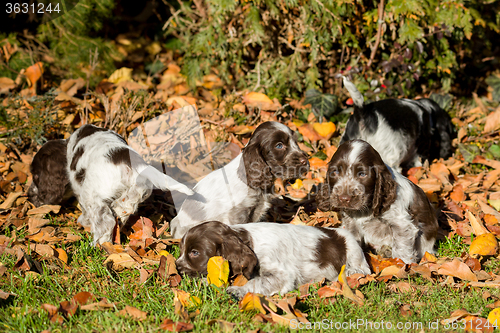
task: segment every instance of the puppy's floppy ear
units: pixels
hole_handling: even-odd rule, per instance
[[[235,275],[242,274],[248,279],[250,279],[254,270],[258,263],[257,258],[252,249],[248,246],[238,237],[234,231],[231,230],[223,235],[223,240],[220,255],[230,262],[232,271]]]
[[[244,179],[246,178],[246,184],[250,187],[264,189],[273,186],[274,182],[274,178],[269,167],[266,163],[261,153],[261,148],[259,142],[259,137],[254,140],[251,139],[248,145],[243,149],[243,165],[240,165],[240,169],[239,172],[243,174],[239,175]]]
[[[375,217],[379,216],[388,210],[395,201],[397,196],[397,184],[388,168],[384,165],[376,167],[376,173],[377,171],[375,187],[373,195],[373,201],[372,205],[373,213]]]
[[[331,194],[330,187],[328,181],[324,182],[326,183],[320,184],[316,198],[317,208],[325,212],[331,210]]]

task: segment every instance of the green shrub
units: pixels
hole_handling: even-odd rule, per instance
[[[346,0],[335,1],[321,0],[250,0],[246,1],[224,0],[200,0],[192,2],[180,2],[180,8],[176,9],[166,25],[166,33],[180,40],[181,49],[184,53],[182,69],[192,87],[201,76],[211,71],[215,71],[236,89],[249,88],[262,88],[271,96],[302,96],[305,89],[320,88],[332,94],[339,81],[335,79],[334,74],[363,72],[365,81],[356,83],[362,92],[401,95],[423,88],[415,83],[425,82],[426,87],[441,87],[446,93],[450,90],[465,59],[491,55],[495,46],[486,36],[499,38],[500,15],[496,9],[500,1],[400,0],[388,0],[384,9],[384,18],[381,25],[383,33],[369,69],[371,53],[377,39],[378,23],[378,2]]]

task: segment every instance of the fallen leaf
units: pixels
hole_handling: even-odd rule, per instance
[[[194,327],[194,325],[190,323],[180,322],[174,322],[170,319],[166,319],[160,326],[161,329],[173,332],[184,332],[192,330]]]
[[[113,303],[109,303],[107,299],[106,298],[102,298],[99,302],[95,303],[87,304],[88,305],[83,305],[79,308],[82,310],[90,310],[90,311],[94,310],[107,309],[111,308],[115,308],[117,306]]]
[[[256,294],[248,292],[240,301],[239,303],[239,307],[241,312],[247,311],[258,310],[261,314],[266,314],[266,311],[262,305],[262,302],[263,296],[259,294]]]
[[[111,75],[108,80],[108,81],[113,83],[116,84],[120,82],[131,81],[132,81],[132,74],[133,70],[132,68],[122,67],[122,68],[115,70]]]
[[[336,127],[334,123],[330,122],[325,122],[321,123],[313,123],[313,128],[319,135],[328,140],[333,135],[336,130]]]
[[[347,282],[347,280],[345,270],[346,265],[343,265],[339,274],[338,279],[342,286],[342,294],[347,298],[353,301],[359,305],[361,305],[360,306],[364,304],[363,299],[358,295],[353,293]]]
[[[485,233],[475,237],[470,246],[469,254],[473,257],[495,255],[498,251],[498,243],[495,236],[490,233]]]
[[[195,296],[193,296],[188,292],[182,290],[176,289],[172,289],[174,293],[174,296],[178,298],[178,299],[184,307],[188,308],[199,307],[202,303],[201,299]]]
[[[327,162],[317,157],[313,157],[309,159],[309,161],[311,169],[317,169],[326,168],[327,166]]]
[[[7,198],[0,206],[0,210],[3,210],[11,208],[16,201],[19,196],[23,195],[23,192],[10,192],[7,197]]]
[[[248,281],[248,280],[245,276],[240,274],[234,280],[232,284],[232,286],[244,286]]]
[[[28,216],[32,215],[36,215],[40,214],[44,215],[49,213],[52,212],[56,214],[59,213],[61,206],[59,205],[45,205],[29,210],[27,213]]]
[[[92,293],[84,291],[77,293],[74,297],[73,295],[72,301],[80,305],[84,305],[95,298]]]
[[[487,319],[490,324],[497,327],[500,326],[500,308],[498,307],[494,309],[488,314],[488,315]]]
[[[56,253],[55,256],[59,259],[66,264],[68,263],[68,256],[66,252],[61,248],[57,248],[56,250],[55,248]]]
[[[473,281],[477,282],[478,280],[476,276],[465,263],[461,262],[455,257],[452,262],[448,262],[441,265],[438,269],[438,274],[451,276],[459,278],[463,280],[469,281]]]
[[[8,292],[4,292],[3,290],[0,290],[0,299],[6,300],[8,297],[13,296],[17,296],[16,294]]]
[[[302,126],[298,127],[298,129],[299,133],[312,142],[318,141],[324,138],[321,136],[316,132],[311,124],[303,124]]]
[[[463,189],[463,187],[461,184],[457,184],[453,187],[453,191],[450,194],[450,198],[454,201],[458,203],[467,199]]]
[[[484,133],[492,132],[493,131],[500,127],[500,108],[499,108],[495,111],[490,113],[486,118],[486,120],[483,132]]]
[[[207,277],[208,283],[213,284],[218,287],[223,287],[221,286],[227,285],[228,281],[229,273],[229,262],[222,257],[217,256],[210,258],[207,264],[207,270],[208,274]]]
[[[138,266],[139,265],[128,253],[122,252],[124,253],[118,253],[112,254],[105,260],[103,264],[105,265],[110,264],[114,270],[118,272],[123,270],[127,268],[134,268]]]
[[[7,93],[12,89],[13,89],[17,86],[16,85],[15,81],[9,78],[5,77],[0,77],[0,94]]]
[[[334,284],[331,285],[322,287],[318,291],[318,296],[321,298],[326,298],[341,295],[342,293],[342,289],[338,286]]]
[[[478,236],[480,235],[489,233],[489,232],[475,216],[468,210],[466,213],[467,216],[474,231],[474,234]]]
[[[65,301],[61,302],[59,307],[58,312],[62,313],[66,318],[73,316],[76,312],[78,308],[78,304],[76,302],[70,301]]]
[[[39,62],[38,62],[33,65],[27,68],[24,74],[28,80],[28,83],[30,87],[35,85],[35,83],[39,80],[43,73],[43,63]]]
[[[141,321],[146,319],[147,317],[147,312],[142,311],[134,307],[127,305],[126,304],[125,308],[120,311],[119,310],[119,314],[126,316],[129,316],[137,320]]]
[[[218,319],[211,319],[213,320],[209,320],[207,323],[208,326],[212,326],[216,323],[219,327],[219,331],[226,333],[229,333],[233,331],[237,324],[233,323]]]

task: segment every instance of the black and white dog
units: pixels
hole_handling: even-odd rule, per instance
[[[355,139],[361,139],[371,144],[380,154],[385,163],[398,171],[421,165],[420,159],[427,159],[431,161],[437,158],[449,158],[453,152],[451,144],[455,134],[450,116],[433,101],[425,98],[417,100],[401,99],[389,99],[373,102],[365,105],[363,97],[351,81],[343,77],[344,84],[354,102],[354,112],[347,122],[346,129],[339,144]]]
[[[143,159],[130,147],[122,137],[113,131],[91,125],[84,125],[72,134],[68,141],[67,150],[67,172],[73,190],[79,201],[83,214],[78,218],[78,222],[84,226],[90,226],[94,241],[94,245],[112,241],[112,234],[117,216],[124,224],[130,215],[136,212],[138,205],[151,195],[154,186],[163,190],[177,191],[189,195],[194,194],[189,188],[145,163]]]
[[[195,195],[188,197],[182,205],[177,215],[170,223],[171,232],[174,238],[181,238],[192,227],[205,221],[216,220],[226,224],[236,224],[260,221],[270,207],[270,201],[277,196],[275,192],[275,183],[278,179],[285,181],[299,177],[309,171],[309,164],[307,156],[298,146],[294,132],[286,126],[280,123],[271,121],[260,124],[253,134],[243,152],[222,168],[212,172],[196,184],[194,188]]]
[[[322,211],[333,210],[341,210],[342,227],[350,231],[361,244],[371,246],[378,252],[388,253],[392,257],[401,258],[406,263],[416,262],[427,252],[432,253],[438,230],[438,223],[433,209],[423,190],[406,178],[385,165],[377,151],[366,142],[358,139],[341,144],[329,163],[326,183],[319,191],[317,196],[318,206]]]
[[[270,295],[278,293],[284,294],[305,283],[319,281],[324,278],[334,282],[337,278],[342,266],[346,264],[346,275],[351,275],[355,273],[370,274],[370,270],[361,248],[353,237],[347,230],[262,222],[227,226],[220,222],[211,221],[196,226],[190,229],[183,238],[180,247],[180,256],[176,263],[180,272],[193,276],[207,273],[207,261],[214,256],[221,256],[228,260],[234,274],[243,274],[249,281],[243,286],[231,286],[226,291],[238,297],[242,297],[248,292]]]

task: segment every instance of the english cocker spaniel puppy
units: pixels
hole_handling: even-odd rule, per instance
[[[60,204],[63,199],[69,198],[72,193],[70,184],[66,169],[67,159],[66,161],[67,140],[53,140],[45,143],[34,157],[30,167],[33,179],[32,183],[28,191],[29,200],[37,207],[47,204],[51,205]]]
[[[432,207],[424,191],[400,174],[391,170],[382,160],[378,152],[367,142],[360,140],[353,140],[345,143],[340,146],[329,163],[326,183],[319,191],[317,196],[318,206],[322,211],[333,210],[339,210],[341,214],[342,226],[351,232],[360,244],[372,246],[377,251],[388,251],[392,257],[401,259],[406,263],[416,262],[427,252],[434,253],[433,249],[438,229],[438,223]]]
[[[421,160],[427,159],[431,161],[437,158],[448,158],[453,154],[452,141],[455,136],[454,128],[451,122],[450,116],[433,101],[425,98],[417,100],[401,99],[387,99],[373,102],[365,105],[363,97],[354,85],[347,78],[343,76],[344,84],[354,102],[354,111],[347,123],[345,131],[339,144],[355,139],[361,139],[371,144],[380,154],[385,163],[399,171],[421,165]]]
[[[207,273],[207,261],[214,256],[221,256],[228,260],[233,274],[243,274],[249,281],[243,286],[232,286],[226,289],[229,293],[241,298],[248,292],[270,295],[278,293],[284,294],[305,283],[319,281],[324,278],[335,282],[343,265],[346,265],[346,274],[350,275],[355,273],[370,274],[370,270],[361,248],[351,234],[347,230],[262,222],[227,226],[221,222],[209,221],[191,228],[182,239],[180,247],[180,256],[176,263],[179,272],[194,276]]]
[[[195,185],[193,189],[195,194],[187,198],[182,205],[177,215],[170,223],[171,233],[174,238],[180,238],[192,227],[204,221],[216,220],[229,225],[251,222],[258,222],[265,214],[269,208],[271,199],[277,196],[275,185],[276,180],[285,181],[298,178],[309,170],[309,164],[307,156],[298,146],[294,132],[286,126],[280,123],[271,121],[263,123],[256,129],[242,153],[221,169],[213,171]]]
[[[90,226],[93,237],[93,244],[111,242],[113,229],[115,225],[115,217],[119,218],[122,223],[126,222],[129,216],[137,210],[138,205],[151,195],[153,186],[162,190],[177,191],[189,195],[193,193],[190,189],[145,163],[143,159],[130,147],[122,137],[113,131],[91,125],[84,125],[72,134],[68,141],[67,152],[67,172],[73,190],[80,204],[83,214],[78,218],[78,222],[84,226]]]

